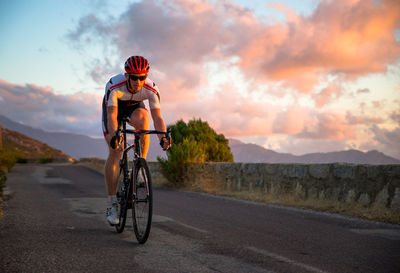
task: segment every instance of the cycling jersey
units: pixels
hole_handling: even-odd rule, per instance
[[[133,94],[127,90],[127,79],[124,74],[118,74],[111,78],[106,85],[105,90],[105,95],[103,99],[102,116],[102,122],[103,132],[106,137],[108,133],[107,106],[118,106],[118,123],[122,122],[122,117],[131,115],[133,111],[139,108],[146,109],[143,101],[148,99],[149,103],[150,109],[160,109],[160,99],[158,87],[148,78],[146,78],[144,85],[139,91]]]
[[[119,74],[112,77],[107,84],[105,90],[106,102],[106,106],[118,106],[120,101],[122,102],[134,104],[145,100],[149,100],[149,105],[151,109],[160,109],[160,99],[158,87],[155,85],[156,84],[147,77],[142,88],[137,92],[133,94],[127,90],[127,82],[126,78],[124,74]]]

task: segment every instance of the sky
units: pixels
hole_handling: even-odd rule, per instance
[[[217,0],[198,1],[194,0],[92,1],[18,0],[12,1],[0,0],[0,114],[27,125],[50,131],[69,132],[101,137],[101,105],[105,84],[111,76],[123,72],[124,61],[131,55],[143,55],[149,60],[151,68],[149,76],[159,87],[161,98],[161,112],[167,124],[172,124],[181,119],[188,121],[194,118],[208,122],[212,128],[226,137],[260,145],[268,149],[298,155],[315,152],[327,152],[354,149],[363,151],[376,150],[400,159],[400,2],[396,0],[277,0],[273,1]]]

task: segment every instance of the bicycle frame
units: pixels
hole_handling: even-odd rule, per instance
[[[164,134],[169,136],[170,132],[168,131],[166,132],[154,130],[132,130],[126,128],[126,123],[130,120],[127,118],[123,118],[122,123],[119,127],[117,131],[118,136],[120,139],[122,133],[123,141],[123,155],[122,159],[120,163],[121,168],[127,160],[128,167],[125,171],[129,172],[128,151],[134,148],[134,153],[131,179],[134,180],[135,163],[137,159],[141,157],[142,153],[140,143],[142,136],[146,134]],[[127,139],[127,134],[134,135],[134,144],[128,144]],[[135,181],[133,181],[133,185],[132,190],[133,197],[137,196],[136,195],[135,188]],[[148,194],[149,192],[148,186],[146,182],[146,190]],[[129,181],[124,181],[126,187]],[[126,173],[124,177],[128,177],[128,173]],[[133,198],[134,200],[139,202],[142,200],[137,200]]]

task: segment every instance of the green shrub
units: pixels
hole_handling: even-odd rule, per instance
[[[188,124],[181,120],[174,125],[170,126],[173,143],[172,148],[167,151],[168,159],[157,158],[160,163],[162,171],[168,180],[171,186],[178,187],[182,187],[189,178],[187,172],[187,167],[189,163],[220,162],[233,162],[233,156],[228,145],[228,141],[222,134],[218,134],[205,122],[195,119],[188,122]]]
[[[6,149],[0,149],[0,170],[5,169],[8,171],[12,170],[11,169],[17,161],[23,158],[24,158],[22,153],[18,151],[14,150]]]
[[[52,162],[52,157],[49,155],[44,155],[46,156],[42,156],[39,160],[39,163],[42,164],[44,164]]]
[[[0,149],[0,197],[2,196],[5,186],[6,178],[7,180],[5,173],[11,170],[15,163],[23,157],[22,153],[18,151],[7,149]]]
[[[1,170],[0,173],[0,197],[2,196],[5,186],[6,177],[4,173]]]
[[[18,158],[17,163],[20,163],[25,164],[29,161],[25,158]]]

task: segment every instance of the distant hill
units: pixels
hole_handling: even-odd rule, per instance
[[[46,144],[17,132],[3,128],[1,130],[3,148],[20,152],[24,158],[29,159],[36,159],[40,158],[47,157],[55,159],[70,159],[71,157],[59,150],[53,148]]]
[[[107,151],[103,139],[96,139],[83,135],[74,134],[68,133],[63,133],[49,132],[39,129],[24,125],[13,121],[4,116],[0,116],[1,122],[2,127],[19,132],[30,137],[41,141],[72,156],[74,158],[78,159],[82,157],[98,157],[105,158]]]
[[[231,139],[229,141],[229,145],[234,156],[234,162],[258,162],[281,163],[330,163],[341,162],[359,164],[372,164],[376,165],[385,164],[400,164],[400,160],[388,156],[378,151],[369,151],[365,153],[357,150],[340,151],[336,152],[320,153],[311,153],[298,156],[286,153],[278,153],[255,144],[247,144],[237,140]]]
[[[93,138],[85,135],[68,133],[54,132],[50,132],[24,125],[20,123],[11,120],[3,115],[0,115],[1,127],[19,132],[32,138],[36,139],[64,152],[76,159],[87,157],[91,157],[106,158],[108,154],[108,149],[103,138]],[[158,156],[165,156],[165,155],[158,143],[157,137],[152,135],[150,148],[148,154],[148,159],[155,161]]]

